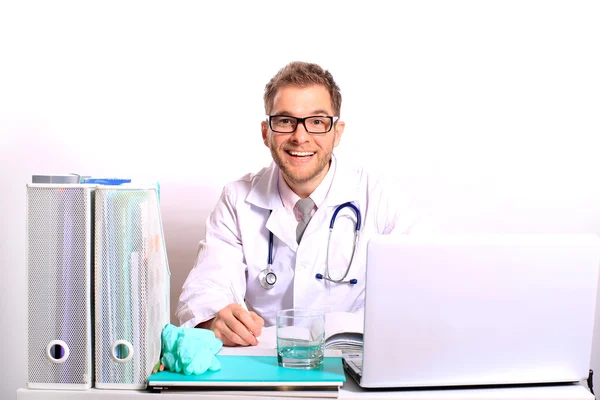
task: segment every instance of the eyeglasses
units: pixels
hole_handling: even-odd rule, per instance
[[[266,117],[269,123],[269,127],[273,132],[282,133],[294,133],[299,123],[303,124],[306,131],[311,134],[324,134],[330,131],[335,122],[340,118],[336,116],[312,116],[301,118],[283,115],[274,115],[270,116],[268,114]]]

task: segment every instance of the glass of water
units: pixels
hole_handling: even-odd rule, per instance
[[[315,368],[321,365],[323,360],[325,331],[325,311],[306,309],[288,309],[277,312],[277,325],[276,329],[277,341],[278,362],[280,366],[291,368],[310,369]]]

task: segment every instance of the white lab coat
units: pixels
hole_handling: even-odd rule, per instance
[[[200,242],[196,264],[185,281],[176,314],[182,327],[192,327],[215,316],[218,311],[234,301],[230,286],[230,281],[241,297],[245,299],[249,308],[263,317],[267,326],[274,325],[277,310],[294,307],[321,309],[328,311],[362,312],[364,305],[366,250],[368,240],[375,234],[406,234],[418,231],[429,232],[437,229],[429,219],[420,215],[410,198],[389,182],[373,177],[362,169],[348,167],[338,160],[332,184],[324,203],[319,206],[306,229],[300,244],[296,243],[296,222],[291,220],[282,203],[278,190],[279,169],[275,163],[255,174],[249,174],[225,187],[217,204],[207,221],[206,239]],[[358,284],[336,283],[316,279],[317,272],[324,274],[330,221],[337,206],[350,201],[358,207],[363,217],[356,253],[346,279],[357,278]],[[330,245],[329,267],[330,277],[338,279],[344,275],[351,256],[356,217],[351,209],[345,208],[337,215]],[[267,266],[269,230],[274,233],[273,268],[278,280],[272,289],[266,290],[259,284],[258,275]]]

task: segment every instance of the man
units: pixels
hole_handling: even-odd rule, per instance
[[[292,62],[279,71],[266,86],[264,96],[266,118],[261,124],[263,142],[270,150],[274,163],[255,174],[249,174],[225,186],[220,199],[207,222],[206,238],[200,243],[197,262],[184,284],[176,314],[183,327],[199,327],[213,330],[226,346],[256,345],[264,324],[273,326],[277,310],[296,307],[361,313],[364,306],[364,283],[367,243],[370,237],[379,234],[403,234],[434,229],[432,225],[418,214],[407,196],[361,169],[345,165],[333,155],[333,149],[339,144],[346,124],[340,120],[341,93],[331,74],[314,63]],[[309,199],[305,216],[296,203],[302,199]],[[337,209],[331,238],[329,227]],[[355,233],[359,241],[354,249]],[[268,260],[272,260],[272,266],[267,267]]]

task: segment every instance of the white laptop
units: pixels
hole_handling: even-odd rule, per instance
[[[589,372],[600,260],[600,238],[594,235],[448,235],[431,237],[389,236],[374,237],[368,244],[364,338],[363,354],[345,354],[344,366],[363,388],[394,387],[399,388],[535,384],[573,382],[587,378]],[[362,367],[359,373],[356,363]]]

